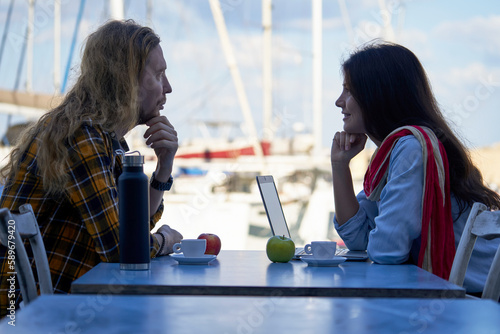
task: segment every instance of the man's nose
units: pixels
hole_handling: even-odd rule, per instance
[[[164,94],[170,94],[172,92],[172,88],[167,77],[165,75],[164,79],[163,88]]]

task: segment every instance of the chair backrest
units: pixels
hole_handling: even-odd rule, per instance
[[[477,237],[481,237],[489,240],[500,237],[500,211],[492,211],[488,210],[487,206],[481,203],[474,203],[463,231],[456,253],[452,267],[449,280],[452,283],[462,286],[465,278],[465,275]],[[500,297],[500,247],[499,247],[490,268],[482,295],[482,298],[498,301]]]
[[[13,213],[5,208],[0,209],[0,243],[7,247],[9,251],[8,256],[14,256],[15,260],[15,270],[20,287],[24,305],[29,303],[38,297],[36,284],[27,253],[24,247],[23,239],[29,239],[36,265],[41,294],[53,294],[53,288],[47,256],[42,238],[37,221],[30,204],[24,204],[19,209],[19,213]]]

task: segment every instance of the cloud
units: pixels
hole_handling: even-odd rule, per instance
[[[437,34],[440,39],[458,42],[465,42],[468,44],[463,46],[466,47],[482,49],[493,55],[500,56],[500,39],[497,37],[500,30],[500,15],[492,15],[488,17],[478,16],[466,20],[458,21],[449,21],[439,24],[435,29],[435,34]]]
[[[464,68],[451,68],[449,74],[446,78],[446,81],[451,84],[461,83],[466,86],[470,86],[472,84],[476,84],[480,78],[485,78],[491,75],[495,77],[500,77],[500,69],[495,69],[486,66],[482,63],[475,62],[470,64]]]
[[[470,122],[477,116],[479,111],[483,113],[489,114],[488,119],[494,119],[499,118],[493,110],[489,108],[491,103],[497,103],[500,90],[500,68],[494,68],[488,67],[481,63],[475,62],[465,67],[452,67],[443,75],[436,76],[434,79],[436,96],[450,119],[459,127],[470,127]],[[496,119],[493,123],[497,124]]]
[[[421,30],[417,29],[406,29],[401,32],[396,42],[401,44],[410,49],[417,56],[424,66],[427,60],[431,60],[434,56],[434,50],[431,43],[429,43],[430,38],[428,34]]]
[[[436,92],[444,98],[451,101],[462,100],[466,96],[478,94],[486,89],[494,91],[494,94],[498,94],[500,90],[500,68],[494,68],[486,66],[482,63],[474,62],[462,67],[452,67],[441,73],[431,74],[431,81]]]
[[[195,40],[178,40],[166,46],[167,61],[176,64],[191,64],[192,67],[208,68],[213,66],[218,67],[222,66],[227,67],[222,45],[217,33],[214,30],[214,34]],[[253,34],[229,32],[230,36],[231,47],[235,56],[238,67],[242,70],[247,69],[260,71],[262,67],[263,47],[263,39],[261,34],[257,32]],[[303,60],[302,54],[299,50],[299,46],[295,45],[285,38],[281,36],[273,36],[272,48],[273,66],[284,66],[301,64]]]
[[[336,29],[343,29],[344,27],[344,25],[342,19],[339,17],[334,17],[330,18],[323,18],[323,28],[324,30],[329,29],[335,30]]]
[[[312,29],[312,22],[310,17],[305,17],[301,18],[297,18],[290,20],[284,20],[279,23],[279,28],[283,30],[288,30],[292,29],[304,32],[311,31]],[[341,17],[327,17],[323,16],[323,29],[339,29],[344,27],[343,22]]]

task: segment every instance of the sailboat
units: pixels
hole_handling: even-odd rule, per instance
[[[314,131],[291,139],[275,138],[272,129],[272,40],[271,36],[272,2],[267,0],[262,1],[263,51],[263,115],[265,131],[263,138],[257,138],[257,134],[236,59],[233,52],[219,2],[215,0],[209,0],[228,68],[231,74],[245,122],[246,137],[231,140],[205,137],[198,140],[192,138],[187,146],[184,142],[179,149],[175,164],[179,172],[175,182],[179,185],[173,190],[183,192],[173,196],[168,195],[169,215],[164,222],[171,221],[170,213],[183,222],[177,226],[181,230],[192,224],[194,232],[204,228],[220,235],[222,240],[231,240],[230,248],[264,249],[271,232],[255,181],[255,175],[272,174],[276,179],[286,217],[290,217],[289,226],[296,243],[302,243],[312,240],[334,239],[340,241],[333,228],[333,197],[329,178],[331,173],[328,155],[321,151],[321,74],[321,29],[322,23],[321,0],[313,0],[313,49]],[[197,184],[192,194],[185,195],[190,184]],[[211,126],[225,126],[224,122],[210,122]],[[181,199],[176,205],[171,205],[176,197]]]
[[[167,224],[183,233],[184,237],[197,237],[200,233],[209,232],[218,234],[223,241],[223,249],[262,249],[271,233],[255,181],[255,175],[274,174],[279,189],[285,215],[291,219],[288,223],[297,243],[313,240],[336,239],[332,225],[333,199],[329,178],[330,170],[328,155],[321,151],[321,50],[322,0],[312,0],[313,10],[313,83],[314,133],[303,133],[290,139],[274,137],[272,118],[272,4],[271,0],[262,0],[263,14],[263,108],[264,130],[262,138],[258,136],[239,70],[228,35],[220,2],[216,0],[209,0],[210,5],[229,71],[233,80],[244,119],[245,137],[228,139],[212,138],[190,139],[190,142],[182,143],[176,157],[174,174],[175,180],[173,190],[164,196],[167,209],[159,225]],[[34,94],[30,91],[0,92],[0,103],[12,105],[12,114],[21,113],[35,117],[56,104],[60,98],[61,89],[65,84],[65,80],[61,83],[55,81],[55,93],[51,95]],[[119,19],[123,17],[123,2],[110,0],[112,17]],[[146,159],[145,173],[151,174],[155,164],[153,159]],[[131,134],[132,147],[139,147],[145,144]],[[213,126],[221,126],[222,121],[216,121]],[[146,156],[151,150],[142,150]],[[55,54],[60,53],[55,45]],[[58,64],[55,71],[59,73]]]

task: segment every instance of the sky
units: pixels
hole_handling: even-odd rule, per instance
[[[347,15],[342,15],[340,5],[343,1],[323,0],[322,73],[322,147],[329,148],[334,132],[342,130],[342,116],[335,103],[342,89],[341,63],[356,46],[376,38],[390,39],[407,47],[415,53],[428,73],[434,92],[445,116],[469,148],[482,147],[500,142],[500,38],[500,0],[385,0],[386,7],[381,9],[379,0],[345,0]],[[212,136],[223,135],[233,138],[245,135],[239,125],[244,119],[232,78],[225,59],[208,0],[153,0],[152,26],[162,39],[161,45],[168,65],[167,75],[173,88],[163,111],[177,129],[181,145],[189,138],[202,136],[199,125],[207,121],[222,121],[235,124],[226,131],[210,129]],[[272,22],[273,110],[273,130],[277,136],[290,137],[301,131],[312,131],[313,122],[312,67],[312,0],[273,0]],[[262,88],[262,8],[260,0],[220,0],[231,43],[258,134],[263,135],[262,124],[263,93]],[[53,47],[53,0],[37,0],[35,10],[35,38],[33,56],[33,92],[53,93],[54,54]],[[0,88],[14,90],[28,16],[27,0],[16,0],[0,64]],[[77,75],[82,45],[86,36],[107,20],[110,12],[106,1],[86,0],[68,78],[67,90]],[[64,81],[80,1],[60,0],[62,6],[61,81]],[[131,18],[142,24],[147,24],[146,1],[125,0],[125,18]],[[4,34],[8,8],[11,0],[0,0],[0,34]],[[22,66],[19,89],[24,91],[26,83],[26,66]],[[5,131],[6,117],[0,111],[0,132]],[[394,35],[387,35],[386,23],[390,24]],[[20,117],[14,117],[13,122],[23,121]]]

